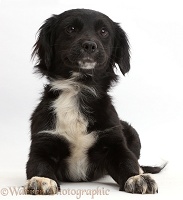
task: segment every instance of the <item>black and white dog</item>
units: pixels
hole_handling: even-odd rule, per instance
[[[131,193],[156,193],[158,189],[155,181],[145,172],[156,173],[161,171],[162,167],[140,167],[138,161],[140,154],[141,144],[137,133],[134,128],[127,123],[120,120],[114,107],[111,102],[111,97],[107,94],[112,84],[118,80],[117,76],[114,71],[117,63],[123,75],[129,71],[130,65],[129,44],[125,33],[118,24],[102,13],[91,10],[83,9],[73,9],[65,12],[59,15],[54,15],[45,21],[40,30],[33,54],[38,57],[38,61],[35,67],[41,74],[47,77],[49,84],[44,87],[44,91],[40,102],[31,117],[31,144],[29,158],[26,168],[27,178],[26,190],[28,194],[54,194],[58,191],[60,181],[93,181],[105,175],[110,175],[118,184],[121,191],[125,191]]]

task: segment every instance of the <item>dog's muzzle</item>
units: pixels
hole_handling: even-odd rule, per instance
[[[94,69],[96,65],[96,63],[93,58],[96,52],[97,52],[97,48],[98,48],[96,43],[92,41],[87,40],[89,41],[84,41],[82,44],[82,50],[81,50],[85,56],[79,61],[78,62],[78,63],[80,67],[80,68],[85,69]]]

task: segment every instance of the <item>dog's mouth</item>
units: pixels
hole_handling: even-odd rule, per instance
[[[87,57],[88,58],[83,58],[82,60],[78,61],[78,64],[80,68],[85,70],[86,68],[86,70],[93,69],[94,69],[97,63],[91,58]]]

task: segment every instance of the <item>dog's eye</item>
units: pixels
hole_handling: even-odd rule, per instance
[[[108,30],[106,28],[102,28],[100,31],[100,35],[103,37],[107,37],[109,34]]]
[[[66,28],[66,32],[70,34],[76,32],[76,28],[73,26],[69,26]]]

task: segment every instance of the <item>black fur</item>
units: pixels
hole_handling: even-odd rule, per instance
[[[87,89],[82,91],[79,98],[80,107],[80,111],[88,122],[87,131],[89,135],[93,131],[97,132],[97,139],[93,146],[87,150],[87,154],[89,161],[89,168],[87,172],[87,181],[95,180],[107,174],[108,174],[119,184],[120,190],[124,190],[124,185],[128,178],[139,174],[139,167],[138,160],[140,156],[140,150],[141,146],[139,137],[135,129],[126,122],[120,120],[108,94],[108,92],[113,82],[116,82],[118,78],[114,71],[117,63],[123,75],[130,70],[130,61],[129,46],[126,34],[117,23],[113,22],[110,18],[103,14],[95,11],[82,9],[75,9],[63,13],[59,15],[53,15],[51,18],[47,19],[40,29],[38,39],[35,45],[33,56],[37,56],[38,60],[35,67],[39,73],[47,77],[50,83],[44,89],[41,100],[31,117],[31,139],[32,141],[30,149],[29,159],[26,166],[27,180],[35,176],[46,177],[55,180],[59,187],[59,181],[72,181],[67,174],[67,164],[66,160],[71,154],[71,147],[68,141],[61,136],[39,131],[52,130],[56,127],[56,116],[52,104],[63,92],[59,90],[52,90],[51,86],[52,80],[69,79],[73,72],[78,72],[82,75],[77,78],[77,82],[95,89],[96,95],[91,94]],[[90,57],[86,62],[96,61],[96,65],[94,69],[81,69],[77,61]],[[150,173],[154,168],[144,168]],[[161,168],[156,168],[156,172],[160,172]],[[87,47],[84,43],[87,42]]]

